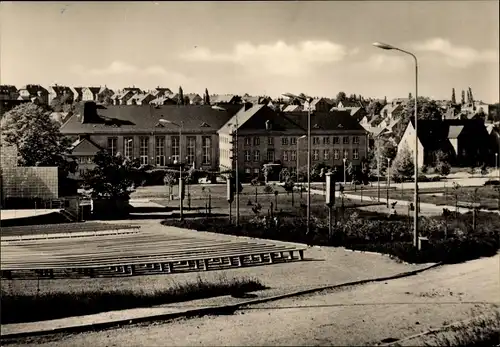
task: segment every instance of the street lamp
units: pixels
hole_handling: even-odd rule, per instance
[[[310,230],[311,208],[311,192],[310,194],[311,186],[311,181],[310,177],[311,167],[311,146],[312,148],[311,139],[311,108],[309,105],[307,108],[308,119],[307,122],[307,136],[308,140],[307,161],[307,235],[310,235]],[[296,96],[290,93],[284,94],[284,96],[291,98],[296,98],[306,102],[310,105],[310,103],[313,99],[312,97],[302,96]]]
[[[415,94],[414,117],[415,139],[414,137],[415,145],[415,151],[414,166],[415,174],[414,185],[415,183],[414,192],[414,221],[413,244],[416,248],[418,244],[418,145],[417,124],[418,114],[417,110],[418,88],[418,64],[417,57],[412,53],[385,43],[376,42],[372,44],[380,49],[389,50],[395,50],[404,53],[413,57],[415,64]]]
[[[183,218],[183,200],[182,191],[183,187],[182,178],[182,165],[181,161],[182,155],[182,135],[183,123],[181,120],[180,124],[164,119],[159,119],[159,122],[163,124],[171,124],[177,126],[179,129],[179,154],[178,158],[179,170],[179,199],[180,219],[182,222]]]
[[[299,143],[300,139],[302,139],[307,137],[307,135],[303,135],[299,137],[298,136],[296,144],[297,146],[296,167],[296,181],[299,182]]]
[[[236,114],[235,117],[235,124],[230,123],[227,125],[231,126],[234,125],[234,130],[231,135],[234,135],[233,152],[233,156],[235,160],[235,183],[236,205],[236,226],[239,226],[239,167],[238,158],[239,154],[238,137],[238,118]]]
[[[346,184],[346,164],[347,158],[343,158],[343,165],[344,181],[344,187]]]

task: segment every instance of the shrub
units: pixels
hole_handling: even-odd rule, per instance
[[[270,194],[274,192],[274,190],[272,186],[268,184],[264,187],[264,193]]]
[[[485,186],[489,186],[491,185],[496,186],[500,185],[500,180],[487,180],[484,184]]]

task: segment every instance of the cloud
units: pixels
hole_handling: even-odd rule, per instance
[[[393,72],[402,70],[407,68],[408,62],[405,58],[397,55],[379,53],[377,54],[373,54],[364,61],[357,64],[356,68],[359,68],[372,71],[385,72]]]
[[[349,51],[345,46],[327,41],[305,41],[295,44],[288,44],[282,40],[271,44],[264,44],[256,45],[246,42],[242,42],[235,45],[232,51],[228,53],[214,52],[205,47],[194,48],[181,54],[181,59],[194,62],[218,62],[238,64],[249,70],[278,75],[301,75],[310,71],[316,66],[327,63],[331,63],[340,61],[350,54],[357,54],[357,49]]]
[[[143,68],[138,67],[123,61],[113,61],[109,66],[102,68],[87,68],[80,64],[76,64],[70,67],[70,71],[74,74],[78,75],[85,80],[90,80],[95,81],[99,80],[103,83],[110,81],[117,81],[117,83],[130,84],[130,83],[135,84],[141,82],[148,84],[152,83],[156,85],[161,82],[165,82],[179,84],[188,83],[192,81],[180,72],[170,71],[159,65],[154,65]]]
[[[498,53],[493,50],[477,50],[470,47],[454,45],[448,40],[440,38],[433,38],[422,42],[417,42],[412,44],[412,47],[417,51],[437,53],[444,57],[447,64],[453,67],[460,68],[465,68],[478,63],[494,63],[498,62]]]

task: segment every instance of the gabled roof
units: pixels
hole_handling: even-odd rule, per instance
[[[456,139],[459,137],[463,130],[464,126],[462,125],[453,125],[449,126],[448,134],[448,138],[451,139]]]
[[[0,85],[0,94],[7,94],[9,95],[14,94],[17,92],[17,88],[13,85]]]
[[[328,130],[332,131],[341,130],[364,130],[364,128],[359,124],[357,120],[350,116],[350,110],[336,110],[332,112],[313,112],[311,115],[311,124],[314,129]],[[307,127],[308,112],[290,112],[285,115],[306,130]]]
[[[62,95],[65,93],[69,93],[73,94],[73,92],[70,87],[64,86],[54,85],[56,86],[50,86],[49,88],[58,95]]]
[[[229,103],[234,102],[241,97],[231,94],[215,94],[209,96],[211,105],[212,104],[221,103]]]
[[[66,134],[118,133],[149,133],[154,130],[163,133],[177,132],[179,128],[174,125],[166,125],[161,128],[154,127],[159,123],[159,119],[166,119],[179,124],[183,121],[183,131],[188,132],[202,133],[205,132],[213,133],[221,127],[238,111],[226,106],[224,111],[214,109],[210,106],[206,105],[192,105],[179,107],[175,105],[168,105],[155,107],[151,105],[110,105],[98,107],[96,111],[97,117],[91,115],[85,118],[94,118],[96,119],[82,124],[81,116],[83,109],[79,110],[66,121],[61,127],[61,133]],[[202,127],[202,123],[206,123],[209,127]]]
[[[298,112],[303,110],[303,106],[301,105],[287,105],[283,110],[283,112]]]
[[[28,91],[28,93],[32,96],[37,95],[38,91],[40,91],[44,94],[48,93],[48,91],[40,85],[29,84],[24,86],[23,85],[20,89],[19,87],[19,91],[24,90]]]
[[[71,154],[75,156],[92,156],[99,152],[101,149],[99,146],[89,139],[88,138],[84,138],[76,141],[72,144],[72,147]]]
[[[374,137],[376,137],[383,133],[387,131],[387,128],[381,127],[375,127],[367,125],[362,127],[369,133]]]
[[[305,131],[297,123],[280,113],[276,112],[272,109],[265,105],[256,105],[247,108],[243,107],[220,129],[218,133],[231,133],[235,128],[236,123],[238,123],[238,130],[266,130],[266,122],[271,125],[271,131],[282,131],[297,130],[301,132]]]
[[[345,100],[341,101],[342,105],[344,108],[357,107],[363,107],[362,103],[358,100],[354,101],[348,100]],[[338,104],[337,105],[338,107]]]
[[[102,89],[101,87],[87,87],[86,89],[91,92],[94,96],[98,94],[99,94]]]

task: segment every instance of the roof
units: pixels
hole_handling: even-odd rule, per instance
[[[87,156],[94,155],[102,149],[96,144],[89,139],[88,138],[84,138],[76,141],[72,144],[72,149],[71,154],[77,156]]]
[[[13,85],[0,85],[0,94],[12,94],[17,92],[17,88]]]
[[[451,120],[418,120],[418,137],[423,147],[427,150],[435,150],[449,147],[449,139],[457,138],[460,136],[465,136],[470,137],[469,141],[475,138],[483,138],[487,137],[487,131],[482,120],[458,119]],[[413,117],[409,120],[414,127],[414,119]]]
[[[266,105],[259,104],[248,108],[242,107],[219,131],[219,133],[232,133],[236,123],[238,124],[238,130],[265,130],[268,120],[272,125],[272,130],[277,131],[282,131],[297,130],[301,132],[305,130],[292,120],[280,113],[275,111]]]
[[[200,133],[207,132],[214,132],[221,128],[237,111],[229,107],[225,107],[225,111],[217,110],[208,105],[195,105],[185,106],[167,105],[163,106],[141,105],[110,105],[98,107],[96,111],[98,117],[93,121],[82,123],[81,118],[82,109],[79,110],[66,121],[61,127],[61,133],[66,134],[121,133],[149,133],[153,131],[161,133],[166,133],[177,132],[179,128],[174,125],[164,124],[159,123],[159,119],[165,119],[179,124],[183,122],[183,131]]]
[[[384,113],[386,110],[388,114],[397,111],[401,111],[403,110],[403,106],[400,104],[394,104],[388,103],[381,109],[380,114],[380,115],[384,115]]]
[[[73,93],[73,92],[70,87],[64,86],[54,85],[56,86],[50,86],[49,88],[53,91],[58,95],[61,95],[65,93]]]
[[[348,100],[341,101],[341,102],[344,108],[356,107],[360,107],[364,106],[362,104],[359,100],[354,101]]]
[[[87,87],[87,91],[88,90],[94,95],[100,94],[98,93],[100,92],[102,88],[100,87]]]
[[[209,95],[210,103],[214,104],[217,103],[229,103],[234,101],[233,99],[238,97],[237,95],[229,94],[215,94],[213,95]]]
[[[289,105],[284,108],[283,112],[298,112],[303,110],[303,106],[299,105]]]
[[[316,129],[321,130],[328,130],[332,131],[337,130],[359,130],[364,131],[364,129],[357,120],[351,117],[349,110],[336,110],[332,112],[313,112],[311,115],[311,120],[312,132]],[[290,112],[285,115],[305,129],[307,128],[308,112]]]
[[[365,126],[363,126],[365,130],[371,134],[372,136],[376,137],[388,129],[386,128],[381,127],[375,126],[376,127],[367,125]]]
[[[448,131],[448,138],[451,139],[455,139],[459,137],[464,127],[463,125],[450,125]]]
[[[48,91],[40,85],[29,84],[21,87],[19,90],[26,90],[28,91],[30,95],[36,95],[38,91],[40,91],[44,93],[48,93]]]

